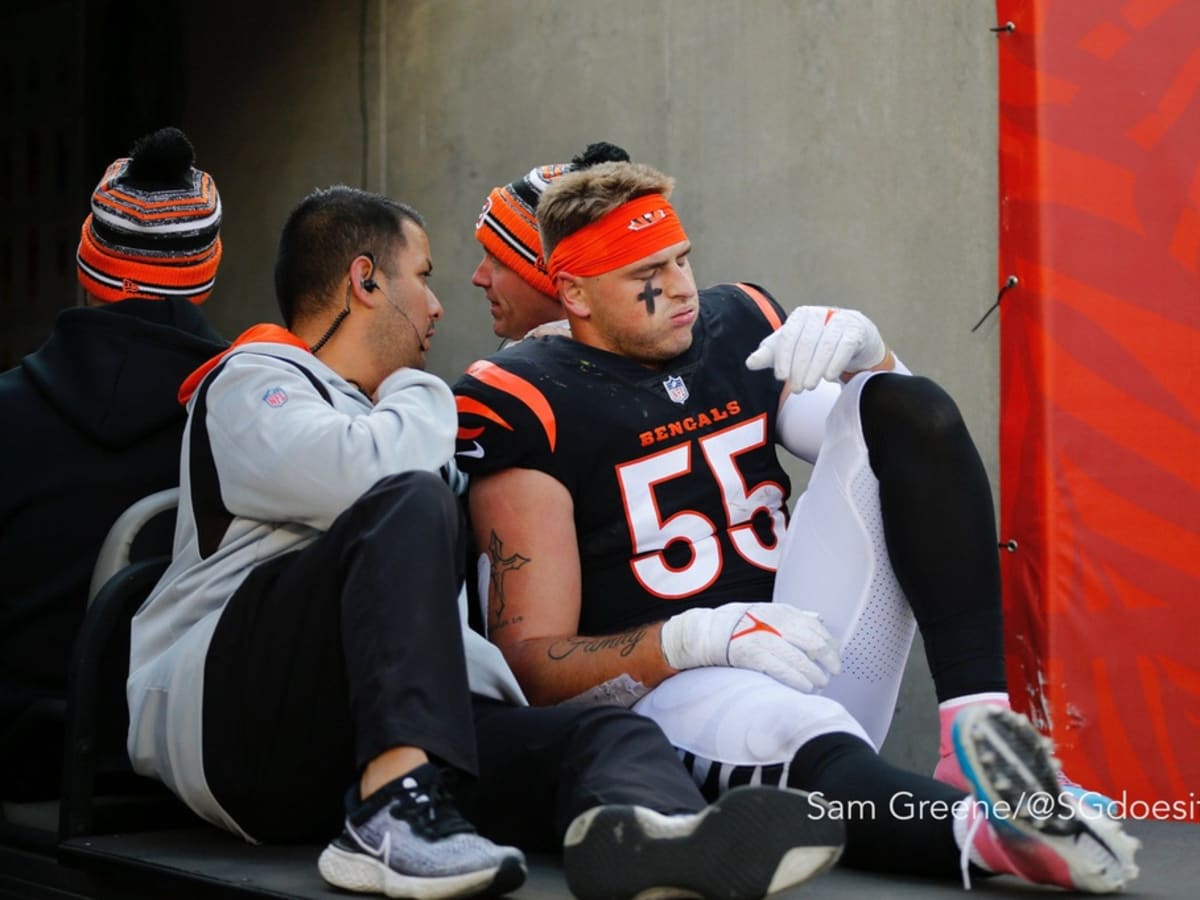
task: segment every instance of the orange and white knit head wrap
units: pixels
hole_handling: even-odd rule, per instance
[[[114,302],[135,297],[158,299],[181,297],[199,305],[211,294],[223,250],[219,235],[222,212],[221,202],[212,176],[193,167],[194,157],[190,141],[177,129],[167,127],[139,141],[129,158],[116,159],[108,168],[91,197],[91,212],[83,223],[77,257],[77,277],[86,291],[99,299]]]
[[[540,195],[551,181],[574,169],[570,163],[536,167],[523,177],[505,186],[494,188],[489,194],[476,223],[476,237],[488,252],[543,294],[555,297],[556,291],[546,271],[535,212]]]
[[[597,220],[568,235],[557,244],[547,264],[551,281],[561,273],[584,277],[603,274],[630,264],[673,245],[687,240],[687,236],[672,206],[662,194],[652,193],[631,200],[613,209]]]

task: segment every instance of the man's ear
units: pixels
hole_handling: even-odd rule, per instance
[[[381,301],[381,291],[375,279],[376,269],[376,264],[371,254],[360,254],[351,261],[348,273],[349,288],[351,294],[357,302],[371,308]]]
[[[581,319],[590,318],[590,302],[582,279],[572,275],[560,273],[555,280],[560,300],[566,312],[575,317]]]

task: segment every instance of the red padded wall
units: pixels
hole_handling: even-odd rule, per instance
[[[1015,30],[999,33],[1000,280],[1019,278],[1001,302],[1001,538],[1017,541],[1016,551],[1003,553],[1008,671],[1014,702],[1054,737],[1068,773],[1077,780],[1125,799],[1174,804],[1165,817],[1200,819],[1200,355],[1200,1],[1171,0],[997,0],[998,25],[1011,21]]]

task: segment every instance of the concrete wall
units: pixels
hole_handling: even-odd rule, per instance
[[[447,310],[430,366],[451,381],[473,359],[494,349],[485,301],[468,280],[480,254],[472,228],[487,190],[543,163],[565,161],[592,141],[605,138],[677,177],[676,205],[695,245],[693,260],[700,281],[751,280],[766,286],[787,308],[804,303],[850,305],[868,311],[911,368],[939,379],[958,399],[994,479],[998,398],[995,317],[974,335],[969,329],[994,299],[996,280],[996,64],[993,0],[409,0],[212,2],[189,8],[182,47],[187,83],[179,123],[194,139],[202,166],[215,174],[224,199],[226,259],[209,310],[217,326],[232,336],[252,321],[276,318],[270,284],[275,238],[287,212],[307,190],[339,181],[367,186],[415,204],[429,218],[436,288]],[[933,696],[918,645],[887,754],[905,764],[931,767],[936,744]]]
[[[695,245],[694,262],[700,281],[753,280],[769,288],[785,306],[826,303],[860,307],[869,313],[911,367],[938,379],[959,399],[991,473],[996,474],[997,369],[994,319],[973,335],[969,329],[994,298],[996,233],[994,8],[990,0],[724,0],[609,0],[597,4],[543,0],[372,0],[360,5],[309,2],[209,5],[189,41],[187,128],[219,182],[226,205],[226,261],[210,308],[215,322],[231,334],[252,320],[274,317],[270,281],[275,233],[291,205],[310,188],[338,181],[362,185],[414,203],[429,219],[438,293],[447,310],[431,359],[431,368],[448,379],[496,346],[483,298],[468,282],[480,254],[471,229],[487,190],[541,163],[565,161],[593,140],[608,139],[678,178],[676,203]],[[933,695],[918,645],[886,755],[925,769],[934,759]]]
[[[479,253],[470,229],[486,190],[540,163],[564,161],[593,139],[608,139],[678,178],[676,203],[696,248],[693,258],[700,282],[751,279],[769,288],[788,307],[808,302],[857,306],[869,312],[909,365],[942,381],[961,402],[991,472],[996,473],[997,371],[994,322],[974,335],[969,329],[991,302],[995,283],[995,60],[992,2],[884,0],[846,2],[639,2],[394,3],[386,5],[385,122],[388,159],[386,189],[428,210],[447,324],[432,362],[450,376],[492,346],[484,303],[464,282]],[[934,699],[919,646],[911,664],[896,728],[884,752],[897,761],[925,768],[934,759]]]

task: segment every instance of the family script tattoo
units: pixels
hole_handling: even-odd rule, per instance
[[[578,651],[585,653],[593,653],[609,650],[617,650],[620,657],[628,657],[635,649],[646,633],[644,628],[616,634],[601,636],[578,636],[555,642],[549,647],[547,654],[550,659],[557,661],[563,660]]]

